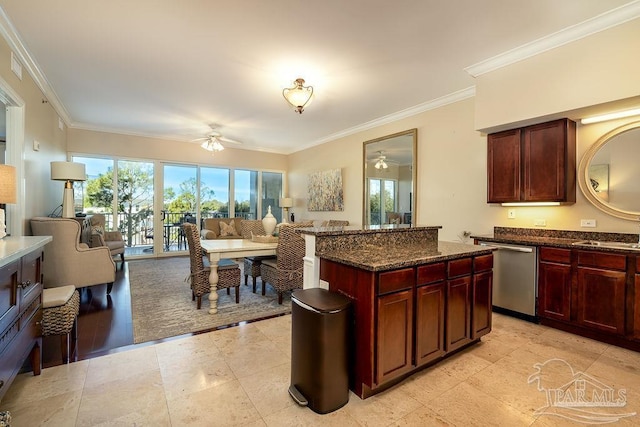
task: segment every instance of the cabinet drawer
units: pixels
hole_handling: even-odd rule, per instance
[[[578,265],[583,266],[612,269],[624,271],[626,270],[626,256],[624,255],[593,251],[578,251]]]
[[[541,247],[539,250],[539,255],[540,261],[556,262],[557,263],[570,264],[571,250],[567,249],[554,248],[550,247]]]
[[[415,282],[414,268],[407,268],[398,270],[380,273],[378,276],[378,294],[380,295],[412,288]]]
[[[470,275],[472,270],[472,258],[462,258],[464,259],[453,260],[448,262],[448,270],[447,275],[449,278],[466,275]]]
[[[474,258],[473,262],[474,268],[474,272],[479,272],[491,270],[493,267],[493,254],[478,256]]]
[[[443,261],[442,263],[438,263],[419,266],[417,269],[417,286],[420,286],[444,280],[446,277],[445,263]]]

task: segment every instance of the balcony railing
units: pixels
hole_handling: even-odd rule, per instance
[[[131,247],[144,246],[148,247],[153,246],[153,240],[156,235],[154,228],[154,218],[153,214],[141,219],[135,219],[135,215],[130,216],[124,212],[117,215],[118,223],[118,229],[123,235],[126,247]],[[165,250],[179,250],[179,247],[173,249],[173,243],[178,243],[179,226],[183,223],[187,221],[195,223],[196,213],[192,212],[175,212],[161,211],[163,230],[159,235],[165,243]],[[201,220],[199,228],[202,228],[202,223],[205,218],[224,218],[228,217],[228,212],[201,212],[200,217]],[[114,230],[114,215],[108,212],[104,212],[106,230]],[[243,213],[236,213],[236,217],[240,217],[244,219],[252,219],[256,217],[255,213],[249,212]]]

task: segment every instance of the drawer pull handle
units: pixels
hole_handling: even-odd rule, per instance
[[[32,282],[29,280],[25,281],[27,282],[22,282],[20,285],[21,288],[24,289],[32,285]]]

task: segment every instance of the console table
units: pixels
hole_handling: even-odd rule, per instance
[[[7,237],[0,240],[0,401],[6,393],[26,358],[30,356],[34,375],[39,375],[41,370],[41,358],[42,282],[42,274],[44,245],[52,240],[52,236],[29,236],[25,237]]]

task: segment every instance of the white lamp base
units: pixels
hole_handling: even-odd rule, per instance
[[[5,212],[4,209],[0,209],[0,239],[4,238],[7,234],[6,233],[5,216]]]
[[[64,218],[74,218],[75,216],[74,197],[74,193],[73,188],[64,188],[62,214],[60,215]]]

